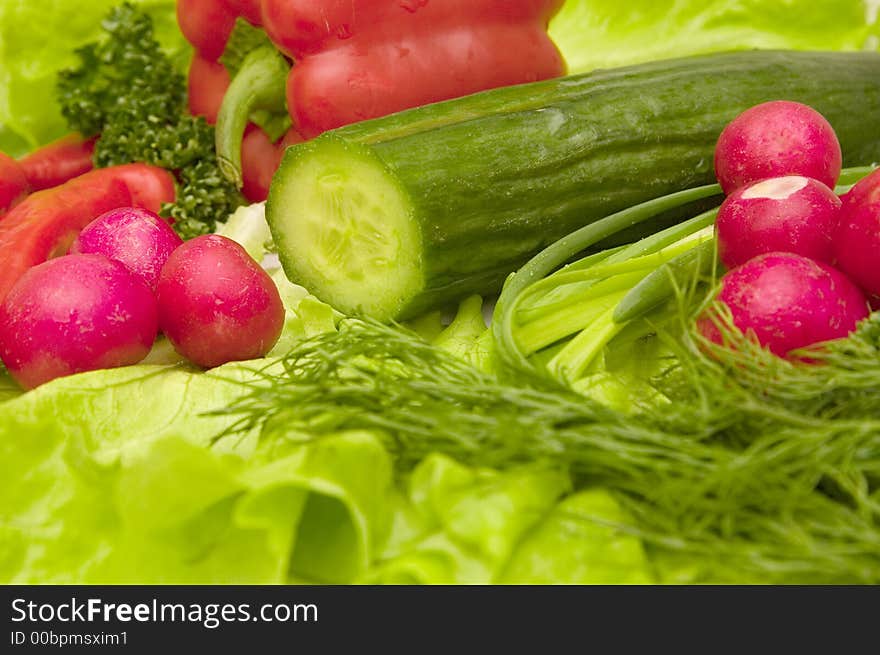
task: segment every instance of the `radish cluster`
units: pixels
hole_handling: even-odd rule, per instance
[[[17,283],[0,306],[0,358],[12,377],[27,390],[56,378],[80,372],[135,364],[145,358],[161,330],[181,356],[206,369],[228,362],[263,357],[277,341],[283,325],[284,311],[278,290],[271,278],[235,241],[213,234],[183,242],[166,222],[151,212],[136,208],[121,208],[105,213],[85,228],[74,241],[68,254],[31,268]]]
[[[777,100],[753,107],[736,117],[721,133],[715,152],[715,174],[727,196],[719,211],[716,226],[719,259],[730,270],[722,279],[718,299],[729,308],[734,326],[782,358],[798,349],[849,335],[870,312],[868,299],[880,298],[880,268],[875,264],[880,248],[880,173],[871,174],[841,198],[833,192],[841,173],[841,147],[832,127],[822,115],[804,104]],[[723,336],[716,321],[704,314],[697,323],[702,334],[719,343]]]

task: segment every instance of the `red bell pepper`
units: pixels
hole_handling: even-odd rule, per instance
[[[216,124],[218,113],[231,82],[227,68],[217,60],[217,49],[214,39],[221,35],[224,47],[229,36],[230,17],[241,17],[255,25],[260,25],[260,0],[228,0],[208,3],[199,1],[184,0],[178,4],[178,11],[186,17],[180,19],[181,28],[197,48],[190,65],[188,79],[188,101],[190,113],[196,116],[203,116],[209,124]],[[267,199],[269,182],[280,161],[285,144],[302,140],[295,133],[286,135],[273,143],[262,129],[245,121],[246,131],[242,128],[245,136],[239,138],[241,160],[237,161],[234,170],[241,169],[242,194],[251,202],[259,202]],[[278,104],[283,104],[283,97],[279,97],[274,100]]]
[[[164,202],[174,202],[174,183],[171,174],[162,169],[144,164],[129,164],[95,170],[75,178],[55,188],[35,192],[9,212],[0,223],[0,261],[4,262],[0,270],[0,304],[18,280],[28,269],[53,257],[65,254],[78,233],[96,217],[111,209],[127,206],[140,206],[157,212]]]
[[[183,35],[196,49],[203,56],[211,60],[218,60],[223,53],[228,39],[233,29],[237,14],[230,9],[225,0],[177,0],[176,10],[178,23]]]
[[[23,200],[29,192],[29,185],[24,171],[16,160],[0,151],[0,218],[3,217],[4,212]]]
[[[163,205],[167,203],[174,203],[176,196],[175,178],[172,173],[162,168],[142,163],[133,163],[101,169],[95,172],[109,171],[104,175],[121,180],[127,186],[132,199],[131,206],[143,208],[157,214],[161,211]],[[100,179],[97,175],[94,179]]]
[[[241,185],[241,145],[248,118],[255,109],[282,106],[284,99],[296,130],[306,139],[346,124],[492,88],[556,77],[565,73],[564,61],[547,33],[547,25],[564,0],[523,0],[504,2],[493,0],[264,0],[186,0],[178,4],[180,15],[190,10],[194,13],[183,18],[182,29],[203,57],[218,58],[229,37],[230,18],[243,17],[255,23],[257,3],[261,8],[259,21],[276,47],[297,64],[291,68],[287,60],[271,48],[260,48],[247,56],[227,91],[217,118],[217,150],[227,176]]]
[[[209,124],[215,124],[222,102],[230,83],[230,76],[225,66],[196,52],[193,57],[189,68],[188,85],[188,105],[190,113],[195,116],[203,116]]]
[[[243,187],[242,192],[250,202],[259,202],[265,200],[268,196],[269,187],[273,176],[279,165],[286,148],[302,141],[302,137],[292,128],[277,143],[272,143],[268,136],[265,132],[255,125],[248,125],[241,147],[242,155]]]
[[[75,133],[65,136],[32,152],[19,160],[32,190],[35,191],[54,187],[93,169],[93,156],[96,138],[87,139]]]
[[[273,143],[265,132],[254,124],[247,124],[241,146],[242,194],[251,202],[260,202],[266,200],[272,176],[280,163],[284,148],[303,139],[292,129],[280,139]],[[230,84],[230,76],[225,66],[196,52],[190,64],[188,98],[190,113],[195,116],[203,116],[209,124],[215,124],[224,97]]]
[[[233,14],[235,16],[243,18],[253,25],[259,26],[262,25],[262,11],[261,0],[225,0],[225,4]]]
[[[535,81],[565,74],[565,63],[546,31],[550,19],[560,8],[563,0],[524,0],[510,3],[493,0],[405,0],[394,2],[379,0],[263,0],[263,24],[272,41],[296,62],[287,79],[286,96],[290,113],[300,133],[307,138],[346,124],[495,87]]]

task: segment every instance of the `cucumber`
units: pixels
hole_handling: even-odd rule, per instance
[[[880,55],[873,53],[754,51],[682,58],[494,90],[344,127],[288,149],[271,185],[266,214],[286,275],[321,299],[348,314],[364,314],[381,320],[406,319],[472,295],[497,292],[506,276],[547,245],[594,220],[649,199],[714,181],[713,149],[722,127],[744,109],[764,101],[786,99],[808,103],[824,114],[838,132],[847,165],[868,164],[880,159]],[[658,228],[651,224],[640,226],[640,237]]]

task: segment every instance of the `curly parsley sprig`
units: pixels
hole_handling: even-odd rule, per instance
[[[145,162],[174,172],[179,183],[177,202],[163,208],[163,213],[175,219],[174,228],[186,239],[214,230],[217,220],[223,220],[244,201],[236,187],[225,179],[220,172],[214,148],[214,129],[201,118],[191,116],[186,107],[186,81],[155,38],[151,18],[128,2],[114,9],[102,23],[106,38],[78,49],[80,66],[60,72],[57,89],[61,110],[70,128],[88,136],[100,135],[94,157],[96,166],[102,167],[133,162]]]

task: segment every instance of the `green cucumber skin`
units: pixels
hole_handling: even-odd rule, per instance
[[[505,277],[544,247],[580,227],[623,208],[676,191],[714,181],[713,150],[722,128],[739,113],[758,103],[780,99],[800,101],[816,108],[832,123],[840,139],[846,165],[871,164],[880,157],[880,55],[872,53],[754,51],[691,57],[604,71],[490,91],[341,128],[311,143],[320,150],[322,139],[337,139],[365,145],[382,161],[411,199],[422,234],[424,290],[399,311],[396,318],[407,318],[453,302],[472,293],[497,293]],[[282,165],[297,157],[297,147],[291,148]]]

